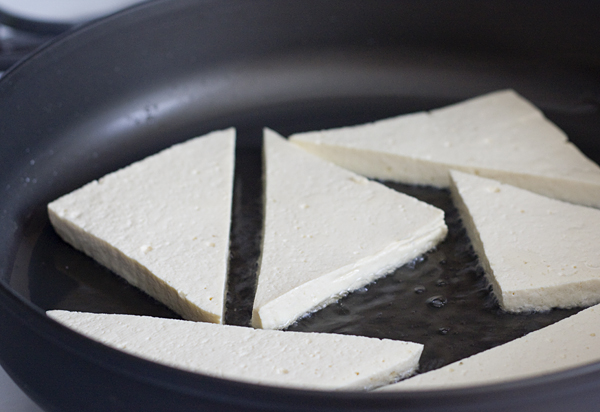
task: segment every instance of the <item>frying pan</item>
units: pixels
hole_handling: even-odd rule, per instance
[[[265,125],[285,135],[298,131],[354,124],[407,112],[430,109],[497,89],[514,88],[541,108],[592,159],[600,161],[600,12],[596,2],[472,1],[298,1],[185,0],[149,2],[70,31],[31,55],[0,78],[0,362],[15,382],[41,406],[50,411],[198,411],[202,410],[353,411],[525,411],[594,410],[600,401],[600,363],[537,378],[482,387],[418,393],[332,393],[256,386],[189,373],[129,356],[89,340],[49,320],[43,311],[64,306],[86,310],[110,310],[175,316],[159,304],[145,300],[117,280],[105,280],[100,268],[63,245],[49,228],[45,210],[46,203],[90,181],[173,144],[222,127],[237,126],[240,159],[260,158],[260,133]],[[118,297],[103,292],[118,289]],[[83,281],[80,274],[90,272],[90,278]]]

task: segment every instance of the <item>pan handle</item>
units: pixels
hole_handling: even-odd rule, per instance
[[[54,37],[57,34],[49,33],[39,33],[26,31],[5,25],[1,23],[5,15],[0,11],[0,72],[4,71],[34,50]]]

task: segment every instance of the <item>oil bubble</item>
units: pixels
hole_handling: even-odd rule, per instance
[[[425,286],[419,285],[414,288],[414,292],[417,294],[421,294],[425,292],[426,290]]]
[[[444,307],[447,302],[447,299],[443,296],[439,295],[437,296],[433,296],[427,299],[426,303],[432,307],[436,308],[440,308]]]

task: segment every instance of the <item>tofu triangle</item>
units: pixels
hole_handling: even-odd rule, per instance
[[[263,243],[252,320],[252,326],[266,328],[284,328],[309,311],[313,311],[370,282],[433,248],[447,233],[443,211],[409,196],[395,191],[309,154],[292,145],[273,131],[266,129],[264,133],[265,191],[264,207],[265,211]]]
[[[222,323],[224,310],[229,252],[229,239],[234,163],[235,129],[228,129],[209,134],[172,147],[90,183],[50,203],[48,209],[50,220],[59,235],[68,243],[87,254],[129,282],[165,304],[186,319]]]
[[[454,389],[462,387],[485,385],[532,377],[557,372],[600,361],[600,347],[597,342],[600,331],[600,307],[594,306],[544,328],[530,333],[522,337],[435,370],[418,375],[403,381],[377,390],[382,392]]]
[[[451,171],[452,194],[475,250],[493,287],[493,291],[503,309],[513,312],[587,306],[600,302],[600,255],[597,248],[600,243],[600,210],[572,204],[549,198],[493,180],[459,172]]]
[[[111,314],[100,314],[60,311],[49,311],[47,315],[68,327],[97,341],[130,354],[165,365],[210,376],[258,384],[321,390],[364,390],[387,384],[399,378],[408,376],[417,368],[423,345],[415,343],[375,338],[334,334],[260,330],[251,328],[142,316]]]
[[[449,187],[448,169],[453,169],[495,179],[551,197],[579,204],[600,208],[600,167],[582,154],[568,139],[564,132],[551,122],[532,104],[512,90],[501,90],[428,112],[418,112],[356,126],[301,133],[290,136],[292,142],[310,152],[364,176],[413,184]]]

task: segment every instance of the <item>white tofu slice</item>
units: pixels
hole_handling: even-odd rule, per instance
[[[292,142],[310,152],[350,170],[368,177],[413,184],[449,187],[448,169],[453,169],[492,178],[551,197],[588,206],[600,207],[600,167],[586,157],[568,140],[567,136],[530,103],[511,89],[488,94],[436,110],[405,115],[357,126],[296,134],[289,137]]]
[[[399,391],[436,390],[485,385],[533,377],[560,371],[600,361],[600,307],[596,306],[584,310],[570,317],[517,339],[435,370],[418,375],[398,383],[377,390],[379,391]]]
[[[223,321],[229,253],[229,239],[234,161],[235,129],[227,129],[196,138],[170,148],[108,175],[52,202],[48,206],[50,220],[56,231],[64,240],[169,307],[186,319],[219,323]]]
[[[344,335],[260,330],[244,327],[129,315],[83,313],[79,312],[49,311],[49,316],[72,329],[104,344],[142,358],[170,366],[215,377],[260,384],[319,390],[364,390],[387,384],[399,378],[410,375],[416,369],[423,348],[421,344],[383,339]]]
[[[271,329],[284,328],[309,311],[314,311],[338,299],[345,294],[369,283],[431,249],[444,239],[447,232],[443,211],[315,157],[290,144],[273,131],[265,130],[264,141],[265,178],[266,182],[264,236],[252,322],[253,326]]]
[[[600,254],[597,249],[600,244],[600,210],[563,202],[495,181],[451,170],[453,199],[460,212],[475,251],[493,286],[493,291],[503,309],[512,312],[535,310],[545,310],[555,307],[565,308],[591,305],[600,302]]]

